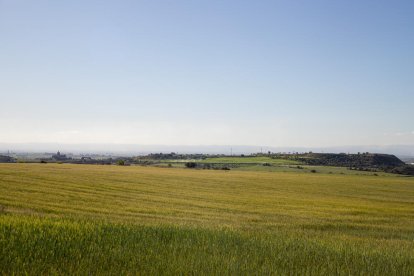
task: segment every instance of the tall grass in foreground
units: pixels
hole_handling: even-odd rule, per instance
[[[65,218],[42,218],[34,216],[25,216],[2,214],[0,218],[0,274],[115,274],[209,274],[300,274],[353,275],[357,274],[386,275],[414,275],[414,263],[413,254],[408,251],[390,250],[383,251],[345,243],[328,243],[322,240],[282,232],[268,235],[245,233],[223,229],[213,230],[171,226],[145,226],[64,219]]]
[[[42,164],[0,164],[0,274],[99,274],[279,274],[414,275],[414,178],[391,176],[369,176],[329,174],[192,170],[139,167]]]

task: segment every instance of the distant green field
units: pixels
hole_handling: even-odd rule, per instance
[[[171,166],[173,167],[184,168],[186,162],[194,162],[203,164],[232,165],[231,170],[246,171],[269,172],[281,172],[304,173],[309,173],[312,171],[316,171],[316,173],[331,174],[345,174],[360,175],[383,176],[394,176],[391,174],[378,171],[366,171],[350,170],[346,167],[322,166],[317,166],[305,165],[299,161],[284,159],[275,159],[268,157],[218,157],[214,158],[209,158],[201,160],[159,160],[160,163],[153,166],[166,167]]]
[[[246,163],[253,164],[251,163],[256,163],[261,164],[259,163],[280,164],[302,164],[300,163],[302,162],[298,161],[283,159],[275,159],[268,157],[218,157],[214,158],[209,158],[199,161],[202,163],[237,163],[241,164]]]
[[[207,163],[212,164],[210,163],[223,164],[262,164],[267,163],[275,165],[296,165],[303,164],[299,161],[284,159],[276,159],[268,157],[263,156],[259,157],[252,157],[248,156],[244,157],[237,156],[233,157],[212,157],[204,159],[190,160],[173,159],[155,160],[163,163],[179,163],[192,162],[203,163],[203,164]]]
[[[280,165],[264,166],[259,164],[257,165],[252,165],[240,166],[232,169],[232,170],[245,171],[270,172],[279,172],[304,173],[310,173],[313,171],[319,174],[336,174],[359,175],[382,176],[395,177],[395,174],[385,173],[383,172],[350,170],[346,167],[321,166],[301,165],[298,166],[294,165]]]
[[[326,274],[414,275],[414,178],[394,176],[377,176],[282,172],[199,170],[168,168],[54,164],[0,164],[0,274],[204,274]]]

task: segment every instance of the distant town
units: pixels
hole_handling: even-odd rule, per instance
[[[111,165],[116,165],[129,166],[133,165],[167,167],[183,167],[197,169],[224,169],[228,170],[245,166],[249,164],[253,166],[286,166],[284,165],[275,165],[273,160],[283,160],[311,166],[345,167],[350,170],[354,170],[376,172],[383,172],[406,175],[414,175],[414,167],[413,160],[403,160],[393,155],[372,153],[366,152],[353,154],[345,153],[333,153],[295,152],[280,152],[276,153],[269,151],[265,153],[262,152],[250,154],[233,154],[229,155],[221,154],[183,154],[174,152],[166,153],[151,153],[146,155],[132,156],[117,156],[93,154],[89,155],[80,154],[64,153],[58,150],[56,153],[15,153],[8,151],[6,155],[0,155],[0,163],[57,163],[80,164]]]

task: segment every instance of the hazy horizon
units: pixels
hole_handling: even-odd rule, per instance
[[[275,147],[264,145],[260,146],[244,145],[150,145],[128,144],[70,144],[48,143],[0,143],[0,154],[9,152],[20,153],[54,153],[59,150],[64,153],[83,154],[101,154],[129,156],[153,153],[168,153],[173,152],[180,153],[225,154],[227,155],[234,154],[238,155],[243,154],[249,154],[262,152],[265,153],[269,151],[274,153],[281,152],[306,152],[311,151],[325,153],[351,153],[364,152],[393,154],[402,157],[414,157],[414,144],[410,145],[388,145],[384,146],[374,145],[343,146],[329,147],[292,147]]]
[[[0,143],[110,144],[201,145],[245,145],[275,147],[331,147],[367,145],[397,145],[414,144],[414,78],[414,1],[259,1],[210,1],[206,2],[178,1],[20,1],[0,0],[0,136]]]

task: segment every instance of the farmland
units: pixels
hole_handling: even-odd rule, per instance
[[[276,159],[268,157],[261,156],[259,157],[224,157],[208,158],[202,161],[202,163],[224,163],[253,164],[261,164],[265,163],[272,164],[281,164],[285,165],[290,164],[301,164],[301,162],[296,161],[292,160],[280,159]]]
[[[55,273],[78,274],[180,274],[237,274],[268,273],[281,274],[414,274],[414,178],[386,174],[378,175],[346,174],[336,168],[320,169],[318,173],[311,173],[305,168],[299,173],[295,171],[223,170],[200,170],[135,166],[112,166],[57,164],[0,164],[0,274],[44,274]]]

